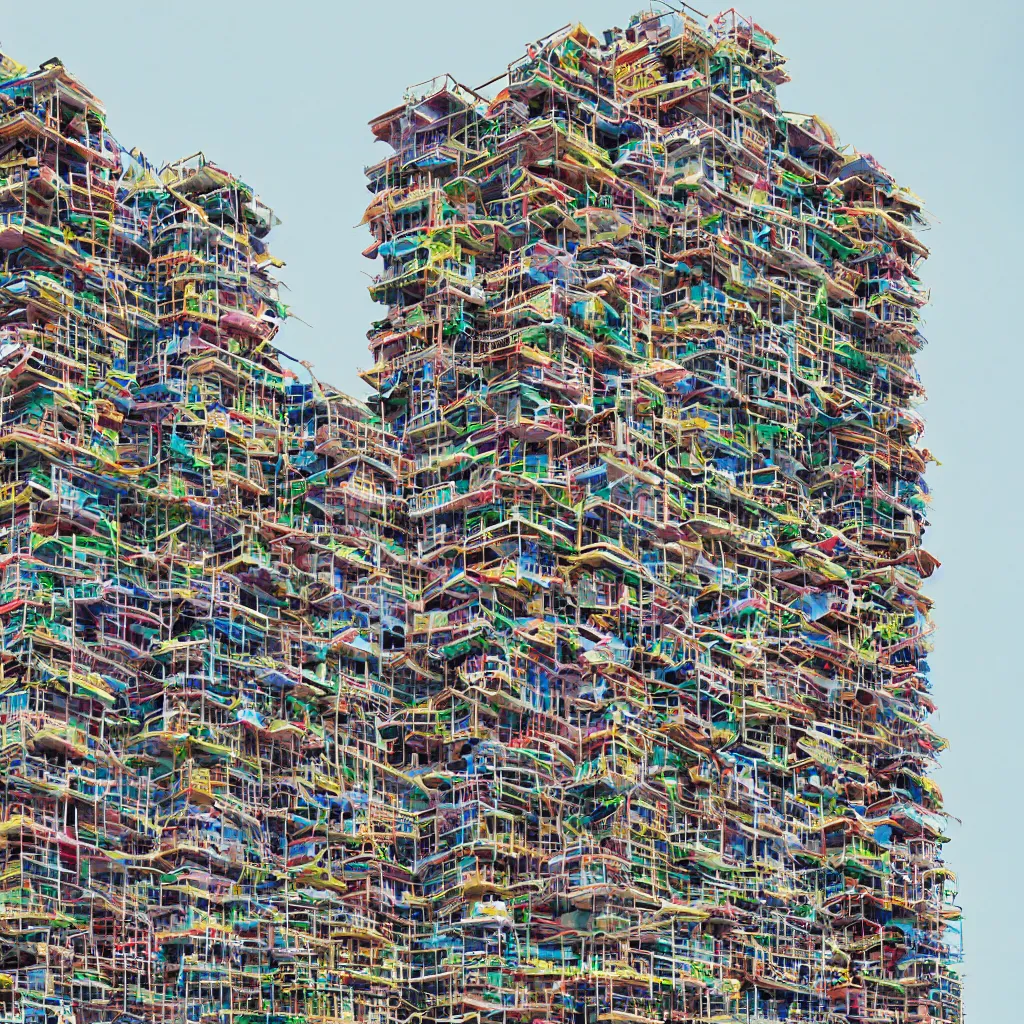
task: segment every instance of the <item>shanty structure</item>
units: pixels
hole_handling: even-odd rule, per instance
[[[929,601],[920,588],[937,563],[921,546],[927,496],[917,373],[921,202],[868,155],[843,148],[822,119],[782,111],[776,91],[788,78],[773,35],[732,11],[705,23],[675,12],[642,15],[598,36],[575,24],[537,41],[483,92],[443,77],[416,87],[371,126],[389,152],[368,170],[370,257],[380,260],[366,404],[283,362],[274,337],[285,316],[266,239],[275,217],[245,182],[198,155],[158,169],[113,141],[101,103],[56,60],[33,72],[0,57],[0,1023],[5,1024],[765,1024],[917,1024],[962,1021],[955,879],[943,860],[947,816],[930,772],[945,743],[929,726]]]

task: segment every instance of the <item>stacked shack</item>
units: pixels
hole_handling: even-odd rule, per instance
[[[399,460],[382,455],[398,486],[383,527],[402,553],[386,570],[381,612],[402,623],[401,658],[382,665],[395,710],[379,732],[396,764],[420,786],[397,856],[412,876],[388,917],[409,944],[411,1005],[434,1020],[543,1021],[783,1020],[959,1020],[959,984],[948,964],[959,950],[939,791],[927,774],[943,743],[928,726],[928,602],[920,587],[937,563],[921,548],[926,496],[914,354],[920,346],[920,201],[866,155],[845,150],[820,118],[782,112],[776,90],[788,79],[774,37],[731,11],[705,26],[673,13],[645,17],[598,37],[577,24],[533,44],[488,98],[445,78],[416,87],[371,126],[394,153],[369,169],[371,248],[384,264],[371,292],[388,310],[371,332],[373,407]]]

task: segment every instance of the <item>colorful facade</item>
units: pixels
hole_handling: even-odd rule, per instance
[[[959,925],[940,794],[929,774],[944,744],[929,726],[929,601],[920,588],[937,563],[921,546],[927,496],[917,373],[921,203],[867,155],[843,148],[820,118],[783,112],[775,90],[788,79],[773,36],[731,11],[704,25],[679,14],[648,15],[597,37],[577,24],[538,41],[484,92],[436,78],[371,123],[389,154],[368,170],[370,257],[380,261],[366,403],[339,393],[275,348],[283,307],[266,238],[275,218],[247,184],[198,155],[158,170],[112,140],[101,104],[56,60],[31,74],[5,57],[0,68],[0,737],[0,1014],[12,1024],[179,1022],[425,1024],[961,1021]]]

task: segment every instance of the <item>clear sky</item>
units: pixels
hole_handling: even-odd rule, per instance
[[[1022,585],[1020,410],[1024,405],[1024,340],[1013,307],[1019,293],[1011,244],[1020,233],[1021,122],[1017,65],[1023,16],[1016,0],[957,6],[943,0],[752,0],[741,10],[778,35],[794,81],[783,90],[784,107],[819,114],[847,141],[872,154],[925,200],[939,222],[924,240],[934,248],[924,276],[934,292],[925,327],[930,343],[919,363],[929,393],[927,444],[943,463],[929,475],[934,497],[927,547],[945,563],[927,589],[937,603],[936,649],[930,659],[940,713],[932,723],[953,741],[938,777],[956,824],[947,858],[960,877],[968,950],[968,1010],[977,1024],[1020,1024],[1024,1005],[1015,985],[1024,965],[1024,801],[1022,795],[1024,700],[1016,596]],[[285,352],[315,361],[320,376],[358,395],[366,392],[355,371],[369,363],[364,330],[379,313],[364,291],[374,266],[359,254],[370,238],[357,226],[368,198],[361,169],[385,155],[365,126],[373,115],[399,103],[405,86],[447,71],[469,86],[481,85],[522,54],[524,44],[576,19],[596,30],[626,22],[635,9],[630,0],[530,0],[445,3],[420,0],[281,0],[210,0],[205,4],[117,3],[110,9],[77,0],[5,0],[0,17],[1,48],[30,67],[57,55],[107,104],[112,130],[124,146],[138,145],[155,164],[200,150],[253,185],[284,221],[271,240],[286,262],[284,299],[311,327],[292,321],[278,339]]]

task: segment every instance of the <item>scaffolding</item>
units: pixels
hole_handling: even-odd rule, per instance
[[[927,498],[918,376],[922,204],[868,155],[844,148],[821,118],[782,111],[776,89],[788,79],[771,33],[731,11],[706,23],[677,12],[641,15],[598,36],[574,24],[537,41],[493,83],[474,91],[446,75],[414,87],[370,128],[392,153],[368,170],[370,258],[383,261],[370,293],[386,310],[371,330],[367,402],[342,394],[275,348],[285,318],[267,238],[277,219],[247,184],[198,153],[159,169],[114,141],[100,102],[56,59],[32,72],[0,56],[0,1024],[595,1024],[788,1021],[871,1024],[961,1020],[959,916],[940,793],[929,774],[945,743],[929,726],[929,601],[920,588],[937,563],[921,546]]]

